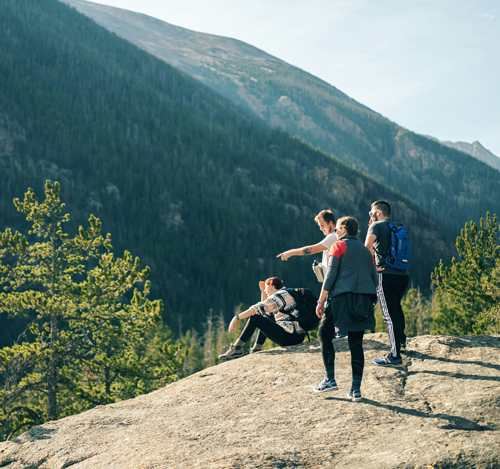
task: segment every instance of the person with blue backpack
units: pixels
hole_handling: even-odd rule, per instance
[[[400,351],[406,349],[405,318],[401,303],[409,284],[409,272],[411,251],[406,228],[390,220],[391,208],[388,202],[379,200],[371,204],[369,227],[364,245],[372,252],[379,276],[379,284],[377,292],[381,307],[383,316],[388,329],[391,350],[385,357],[373,359],[375,364],[381,366],[402,366],[403,362]]]

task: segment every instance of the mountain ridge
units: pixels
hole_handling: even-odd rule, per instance
[[[255,57],[258,49],[236,40],[190,31],[141,14],[76,0],[63,0],[108,29],[204,83],[256,115],[273,127],[279,128],[340,159],[350,166],[361,170],[412,199],[441,222],[459,230],[469,220],[478,221],[487,211],[500,212],[499,199],[492,194],[500,193],[500,183],[491,168],[461,152],[400,127],[363,105],[358,103],[327,83],[262,51]],[[244,55],[249,49],[252,54]]]

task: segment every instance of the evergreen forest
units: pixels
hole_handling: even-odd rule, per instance
[[[284,264],[274,256],[285,249],[318,242],[322,237],[313,218],[321,209],[330,208],[338,215],[353,214],[364,225],[371,201],[382,198],[392,201],[396,216],[413,232],[422,224],[427,225],[426,235],[413,237],[414,254],[420,260],[412,271],[412,282],[427,292],[430,286],[429,275],[439,258],[451,258],[452,236],[412,202],[357,171],[283,133],[268,128],[219,95],[157,59],[113,35],[70,8],[54,0],[2,1],[0,53],[0,112],[4,138],[0,192],[3,226],[22,229],[22,221],[11,204],[14,197],[21,197],[30,186],[39,194],[47,179],[61,183],[61,196],[70,211],[74,230],[92,214],[102,221],[104,231],[111,234],[116,251],[130,250],[151,267],[152,295],[164,300],[164,321],[181,335],[190,328],[202,328],[208,310],[223,311],[228,318],[239,303],[250,304],[255,301],[258,281],[272,275],[282,276],[287,285],[317,287],[310,270],[311,258],[301,258]]]
[[[488,209],[497,213],[500,209],[500,175],[498,171],[469,155],[440,143],[434,139],[413,133],[349,97],[330,84],[253,46],[234,39],[196,32],[130,11],[73,0],[64,0],[104,27],[199,80],[273,127],[281,129],[340,159],[349,166],[356,168],[407,196],[437,220],[458,232],[466,221],[480,219]]]

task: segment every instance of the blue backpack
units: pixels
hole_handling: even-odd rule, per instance
[[[386,265],[398,270],[406,270],[410,268],[411,262],[411,249],[406,228],[402,225],[395,223],[387,222],[388,225],[391,231],[391,242],[385,262]]]

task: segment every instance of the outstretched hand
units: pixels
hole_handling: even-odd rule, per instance
[[[286,252],[281,253],[276,256],[277,258],[280,257],[282,261],[286,261],[290,256],[289,251],[284,251]]]

